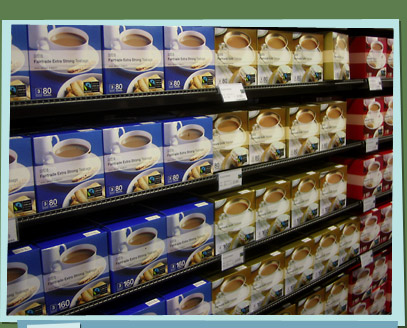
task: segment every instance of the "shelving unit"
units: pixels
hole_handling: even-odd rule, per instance
[[[148,113],[149,117],[162,117],[166,115],[189,115],[217,113],[235,110],[239,108],[247,109],[260,103],[268,103],[276,105],[286,102],[299,101],[310,98],[336,96],[344,97],[385,95],[392,92],[393,79],[382,79],[383,91],[370,91],[367,78],[344,81],[330,81],[282,85],[245,87],[248,102],[224,103],[218,89],[186,90],[151,93],[108,95],[76,98],[51,99],[14,102],[10,104],[10,130],[12,135],[37,132],[52,126],[56,128],[76,123],[80,117],[81,124],[102,124],[120,119],[136,121]],[[17,219],[19,231],[29,231],[33,225],[44,224],[55,224],[59,221],[75,217],[79,219],[89,214],[101,213],[108,208],[123,206],[150,198],[161,197],[172,193],[207,187],[216,187],[219,175],[215,174],[213,176],[166,186],[138,193],[114,197],[78,206],[40,213]],[[86,314],[103,305],[122,300],[127,297],[136,297],[147,292],[152,288],[162,284],[167,284],[192,274],[202,274],[209,269],[220,271],[221,256],[218,255],[200,264],[175,272],[141,285],[93,301],[59,313],[57,315],[77,315]],[[367,147],[365,141],[349,141],[346,146],[293,158],[251,165],[242,167],[243,181],[263,172],[276,172],[288,166],[292,166],[348,152],[363,153]],[[281,242],[286,243],[300,234],[327,224],[338,216],[363,209],[363,202],[348,199],[347,207],[317,218],[299,226],[258,241],[253,242],[245,246],[245,251],[252,253],[264,251],[266,247]],[[251,314],[266,314],[292,299],[300,296],[339,273],[359,262],[359,256],[345,263],[338,268],[289,295],[283,296],[265,307]],[[376,195],[377,201],[388,199],[393,194],[389,191]],[[392,136],[379,138],[379,144],[383,145],[392,142]],[[391,245],[391,240],[376,247],[373,251],[377,252]]]

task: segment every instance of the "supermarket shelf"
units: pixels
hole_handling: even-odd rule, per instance
[[[15,102],[10,103],[11,113],[11,121],[18,119],[45,117],[53,117],[59,115],[69,115],[77,113],[86,113],[108,111],[129,110],[133,111],[142,108],[152,108],[156,107],[189,104],[203,103],[207,104],[214,103],[218,104],[222,103],[222,97],[217,89],[205,89],[201,90],[180,90],[151,93],[129,94],[107,95],[72,98],[45,99]],[[299,95],[325,94],[359,90],[364,91],[369,91],[369,86],[366,78],[344,81],[327,81],[312,83],[299,83],[283,85],[258,86],[248,87],[245,88],[248,99],[282,97],[286,96]],[[382,79],[383,89],[389,89],[393,87],[393,79]]]
[[[357,264],[361,261],[359,256],[352,259],[343,264],[336,269],[328,273],[313,281],[309,284],[305,286],[286,296],[281,297],[269,304],[256,311],[249,314],[254,315],[269,314],[271,310],[277,309],[278,307],[283,305],[288,302],[292,299],[299,297],[310,291],[314,288],[320,285],[324,282],[338,274],[344,270]],[[386,248],[392,244],[391,240],[388,241],[377,246],[373,249],[373,253],[376,253]]]
[[[112,205],[117,206],[125,205],[134,202],[175,192],[181,192],[193,188],[216,184],[218,180],[217,174],[209,177],[199,179],[165,186],[137,193],[129,194],[108,198],[102,200],[76,206],[49,211],[19,218],[17,220],[19,226],[54,219],[60,219],[74,215],[80,215],[103,210]],[[364,141],[351,141],[346,146],[292,158],[283,159],[276,161],[250,165],[242,168],[243,178],[252,175],[266,171],[270,171],[283,168],[288,166],[338,154],[351,150],[362,149],[365,145]],[[379,138],[380,143],[387,142],[392,140],[392,136]]]
[[[221,255],[218,255],[202,263],[167,275],[149,282],[142,285],[119,292],[79,306],[59,313],[57,315],[72,315],[81,314],[86,311],[91,310],[103,304],[113,301],[122,297],[142,292],[155,285],[176,280],[188,274],[213,265],[219,265],[221,261]],[[348,204],[345,208],[338,210],[305,223],[297,227],[279,233],[267,238],[253,242],[245,246],[245,250],[252,250],[258,247],[264,249],[265,244],[271,244],[278,240],[288,240],[292,236],[296,235],[301,230],[315,227],[329,220],[347,212],[358,208],[362,206],[362,201],[348,200]],[[391,192],[378,195],[378,198],[390,194]],[[334,271],[338,272],[339,269]]]

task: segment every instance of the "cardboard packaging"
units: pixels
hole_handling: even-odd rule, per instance
[[[374,268],[374,264],[373,262],[364,267],[360,267],[360,265],[355,266],[347,270],[347,272],[349,275],[349,288],[348,303],[348,307],[351,313],[359,312],[355,310],[354,306],[359,303],[365,300],[369,300],[371,295],[372,289],[372,283],[373,279],[372,277]],[[369,304],[364,308],[367,309]]]
[[[101,229],[92,229],[58,237],[52,240],[39,242],[37,245],[41,250],[42,268],[47,314],[54,314],[110,294],[109,260],[108,253],[107,233]]]
[[[293,44],[295,48],[293,59],[293,66],[292,83],[316,82],[323,81],[324,77],[323,63],[324,63],[323,55],[324,51],[324,34],[293,32]]]
[[[378,207],[380,211],[382,219],[382,222],[380,236],[380,243],[383,243],[387,241],[392,238],[392,202],[385,204]]]
[[[350,67],[352,79],[362,79],[370,77],[376,77],[386,78],[386,65],[387,43],[386,38],[373,37],[367,36],[359,36],[357,37],[351,37],[349,41],[350,57]]]
[[[285,264],[285,255],[280,251],[275,251],[271,253],[255,259],[246,263],[247,266],[251,268],[251,280],[253,283],[250,312],[253,312],[265,306],[269,303],[284,295]]]
[[[382,172],[383,176],[382,187],[382,191],[387,191],[392,189],[393,175],[393,151],[392,149],[390,150],[380,151],[379,154],[382,155],[383,159],[383,163]]]
[[[339,263],[339,256],[340,242],[341,232],[337,226],[331,226],[326,229],[322,230],[311,235],[314,240],[316,247],[316,253],[315,258],[313,278],[314,280],[337,268]]]
[[[335,32],[329,32],[324,35],[324,46],[325,50],[324,53],[324,80],[350,80],[349,52],[349,39],[348,35]]]
[[[159,91],[164,91],[164,72],[163,49],[163,26],[144,26],[102,25],[103,61],[103,80],[105,87],[105,93],[109,94],[150,92]]]
[[[148,212],[146,213],[138,213],[131,216],[127,214],[122,217],[117,217],[109,223],[102,225],[108,233],[110,276],[113,294],[114,293],[145,283],[162,276],[168,273],[167,252],[167,240],[166,217],[157,213]]]
[[[214,54],[214,28],[209,26],[198,27],[196,26],[164,26],[164,46],[165,76],[165,90],[178,90],[215,88],[216,82]]]
[[[373,281],[372,284],[372,290],[375,290],[380,287],[384,286],[387,282],[388,280],[389,258],[388,256],[390,252],[388,249],[386,249],[376,254],[374,254],[374,268],[372,276]]]
[[[341,273],[334,281],[325,287],[325,295],[326,301],[325,314],[330,315],[347,314],[348,296],[348,288],[349,276],[345,274]]]
[[[371,155],[366,155],[358,158],[334,157],[333,161],[347,166],[347,177],[348,181],[347,186],[347,197],[355,199],[362,200],[378,193],[382,191],[382,186],[383,176],[382,172],[383,164],[383,157],[379,154],[375,154]]]
[[[385,96],[384,98],[383,96],[384,102],[384,130],[383,135],[392,135],[393,133],[393,96]]]
[[[285,304],[281,310],[273,314],[276,315],[296,315],[297,313],[297,305],[295,304],[291,304],[287,303],[289,304]]]
[[[175,183],[188,181],[213,175],[212,125],[212,120],[210,117],[202,116],[198,117],[181,118],[162,121],[163,128],[164,148],[164,165],[165,185]]]
[[[258,85],[286,84],[291,82],[293,56],[295,49],[291,32],[272,30],[258,30],[257,33],[258,55]]]
[[[347,103],[343,101],[332,101],[330,102],[325,102],[320,104],[321,121],[320,130],[320,151],[331,149],[338,147],[345,146],[346,144]]]
[[[389,78],[393,78],[394,62],[394,55],[393,51],[394,39],[392,38],[387,38],[387,63],[386,70],[387,68],[386,77]]]
[[[240,167],[249,164],[249,139],[248,116],[247,111],[237,111],[233,112],[225,113],[215,115],[211,115],[213,120],[213,144],[214,172]]]
[[[384,106],[383,97],[378,97],[374,98],[370,98],[362,99],[364,98],[347,99],[347,139],[354,140],[364,140],[379,137],[383,135],[384,127]]]
[[[103,94],[102,61],[101,51],[102,47],[101,32],[101,26],[97,25],[28,25],[30,69],[31,99],[38,99],[93,96]]]
[[[345,218],[340,222],[337,225],[341,232],[340,242],[339,246],[339,265],[341,265],[350,259],[354,257],[359,255],[360,251],[360,219],[356,215],[351,217]]]
[[[30,100],[31,96],[30,86],[29,69],[28,42],[28,38],[27,25],[11,25],[11,50],[10,95],[10,101],[21,101]]]
[[[208,315],[212,314],[211,305],[212,297],[211,282],[204,280],[202,280],[169,293],[163,296],[166,303],[166,315]]]
[[[249,121],[248,130],[250,135],[249,144],[250,164],[272,161],[287,157],[286,136],[286,108],[276,108],[265,108],[249,111]]]
[[[282,177],[291,181],[291,228],[296,227],[319,216],[319,193],[320,195],[319,174],[317,171],[310,171],[302,173],[295,173],[288,171],[283,174]]]
[[[37,212],[42,212],[96,201],[105,198],[105,189],[103,160],[102,131],[95,129],[89,129],[85,130],[81,130],[57,132],[34,135],[32,139],[35,167],[34,166],[35,180],[35,185],[37,204]]]
[[[298,301],[297,308],[297,314],[300,315],[323,315],[325,311],[325,289],[319,287],[313,290],[315,291],[310,295]]]
[[[161,123],[148,122],[150,123],[143,123],[103,128],[103,141],[106,193],[106,197],[114,196],[147,190],[164,186],[164,170],[162,150],[162,128]]]
[[[373,290],[371,296],[371,300],[370,305],[368,311],[369,311],[369,315],[381,315],[386,314],[386,285],[383,285]]]
[[[346,165],[339,164],[335,165],[330,165],[323,168],[316,170],[319,174],[320,183],[320,216],[322,216],[345,207],[347,203],[347,169]]]
[[[264,182],[251,186],[251,188],[255,194],[256,230],[256,240],[260,240],[289,229],[291,225],[291,182],[287,180],[281,179],[280,180],[276,180]]]
[[[285,279],[285,295],[289,295],[301,287],[309,283],[313,280],[314,264],[315,260],[316,248],[313,238],[307,237],[303,239],[292,243],[281,248],[281,252],[285,253],[286,274]]]
[[[215,30],[215,42],[216,84],[241,83],[245,86],[258,85],[257,58],[258,47],[257,40],[257,30],[255,29],[234,28],[224,27],[217,27]]]
[[[247,315],[250,311],[251,299],[252,283],[250,267],[242,265],[217,274],[209,277],[206,279],[212,283],[212,313],[215,315]]]
[[[44,294],[44,290],[42,274],[40,251],[36,246],[27,244],[28,245],[19,245],[16,247],[12,247],[8,250],[7,265],[7,315],[19,315],[23,316],[27,315],[45,315],[46,313]]]
[[[255,230],[256,221],[255,204],[255,194],[253,190],[247,189],[226,193],[217,193],[206,195],[205,198],[214,204],[215,213],[214,218],[215,250],[215,254],[217,255],[247,244],[255,240],[256,233]]]
[[[198,264],[214,256],[214,241],[213,237],[214,209],[213,203],[198,200],[193,202],[186,200],[179,202],[174,202],[170,201],[155,207],[161,213],[166,216],[167,228],[168,262],[168,269],[170,273]]]
[[[320,151],[320,125],[321,121],[320,114],[320,106],[311,104],[309,105],[302,105],[295,107],[289,107],[287,111],[287,137],[288,141],[287,143],[288,149],[287,153],[289,158]]]
[[[8,218],[22,217],[36,213],[36,206],[34,184],[33,163],[31,137],[11,137],[9,141],[9,175],[8,198]]]
[[[376,246],[380,243],[380,234],[382,222],[382,218],[380,210],[375,208],[361,215],[360,216],[360,230],[361,234],[360,239],[360,252],[361,254],[367,251]]]

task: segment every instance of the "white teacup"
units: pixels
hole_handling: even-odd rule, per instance
[[[258,277],[264,284],[268,284],[273,281],[274,278],[276,273],[280,270],[280,262],[278,261],[272,260],[262,264],[258,271],[259,273]]]
[[[227,33],[226,33],[224,37],[224,43],[226,46],[230,55],[234,58],[239,59],[246,51],[250,49],[251,41],[251,37],[246,34],[242,32],[238,31],[232,31]]]
[[[332,251],[337,244],[335,243],[337,242],[336,237],[334,234],[330,234],[321,238],[317,252],[317,258],[321,261],[325,261],[330,259]]]
[[[9,169],[14,169],[17,165],[18,154],[13,150],[11,149],[9,149]]]
[[[245,286],[246,281],[246,277],[242,275],[239,275],[225,280],[222,284],[220,288],[220,290],[222,294],[217,297],[225,297],[228,301],[232,301],[239,298],[246,285]]]
[[[375,101],[373,102],[371,102],[368,107],[368,115],[371,114],[378,115],[380,114],[381,106],[379,102]]]
[[[47,157],[45,161],[49,162],[53,160],[54,163],[58,163],[75,161],[79,161],[83,160],[87,158],[91,152],[91,144],[87,141],[83,139],[76,138],[66,139],[67,140],[60,141],[53,146],[52,153],[52,158]]]
[[[142,156],[146,154],[149,150],[150,146],[151,146],[153,137],[149,132],[140,130],[133,130],[135,131],[130,131],[122,135],[119,139],[119,145],[121,152],[125,152],[136,151],[138,156]]]
[[[312,126],[316,123],[315,118],[315,114],[312,110],[304,109],[303,110],[299,110],[296,115],[296,119],[293,121],[292,126],[292,132],[294,136],[302,137],[305,135],[310,135],[310,131]]]
[[[359,303],[359,304],[355,306],[354,311],[353,310],[354,315],[363,315],[368,314],[366,308],[366,303]]]
[[[305,302],[303,311],[302,312],[303,315],[313,315],[322,314],[317,312],[319,312],[322,300],[320,295],[314,295]]]
[[[293,253],[291,257],[292,258],[288,265],[288,270],[290,274],[297,274],[300,272],[304,272],[304,270],[308,268],[306,268],[306,264],[309,259],[309,256],[311,251],[309,247],[305,246],[303,247],[297,248]]]
[[[370,44],[371,50],[372,53],[378,56],[382,54],[384,49],[383,43],[377,40],[378,41],[374,41]]]
[[[328,173],[325,178],[325,182],[322,191],[323,194],[329,194],[334,193],[334,196],[335,194],[340,192],[339,186],[343,181],[343,173],[340,171],[336,171],[334,172]]]
[[[17,294],[25,290],[29,287],[27,278],[28,276],[28,268],[26,264],[19,262],[13,262],[7,264],[7,295],[13,294],[16,298]]]
[[[126,246],[128,251],[136,249],[143,249],[145,253],[151,252],[153,249],[158,238],[157,235],[158,233],[156,229],[152,227],[145,227],[136,230],[129,234],[126,241]]]
[[[177,133],[176,138],[176,144],[184,144],[200,142],[205,136],[205,132],[204,128],[200,125],[194,124],[189,124],[180,128]]]
[[[191,51],[196,52],[200,52],[205,49],[206,43],[206,39],[204,35],[202,33],[195,31],[189,30],[191,31],[184,31],[179,34],[177,40],[178,45],[179,49]]]
[[[315,188],[316,184],[314,180],[312,179],[303,179],[299,184],[298,189],[295,195],[294,203],[297,204],[307,203],[310,201],[311,197],[310,197],[312,193],[316,190]]]
[[[86,263],[90,263],[96,259],[97,253],[97,249],[94,245],[90,244],[80,244],[67,249],[61,254],[60,258],[60,262],[63,269],[68,269],[79,265],[83,265]]]
[[[238,198],[228,201],[224,206],[223,212],[220,217],[220,220],[229,220],[233,224],[237,226],[241,225],[244,221],[246,217],[250,212],[251,203],[248,199],[241,197],[243,198]]]
[[[120,35],[120,45],[121,49],[128,50],[136,50],[138,51],[143,50],[147,50],[151,48],[153,44],[153,38],[151,34],[146,31],[139,29],[129,29],[123,31]]]
[[[260,204],[259,212],[260,216],[266,217],[272,217],[279,213],[281,205],[285,200],[286,192],[281,188],[273,188],[264,193],[263,197],[263,201]]]
[[[276,113],[270,112],[266,112],[259,115],[256,120],[256,124],[252,127],[254,131],[259,131],[260,135],[264,137],[269,139],[270,138],[276,133],[276,129],[280,127],[281,117]]]
[[[180,303],[179,310],[179,314],[182,315],[198,315],[205,314],[201,311],[203,311],[205,306],[204,295],[201,293],[193,293],[182,299]]]
[[[223,138],[229,136],[233,139],[235,137],[235,133],[239,132],[242,125],[242,122],[239,117],[232,115],[227,115],[216,120],[215,125],[214,124],[217,133]]]

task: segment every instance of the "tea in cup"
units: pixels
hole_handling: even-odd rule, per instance
[[[204,130],[202,126],[194,124],[190,124],[185,126],[184,126],[178,130],[178,135],[177,133],[179,143],[183,144],[184,143],[188,143],[195,142],[201,140],[204,136]]]
[[[56,163],[63,162],[81,160],[87,157],[91,152],[91,146],[89,142],[83,139],[73,138],[72,139],[68,139],[58,142],[53,148],[54,158]]]
[[[314,37],[310,35],[305,35],[300,38],[299,45],[301,46],[301,50],[306,51],[317,51],[319,47],[319,41]]]
[[[321,303],[321,298],[319,295],[315,295],[307,300],[304,305],[304,307],[303,314],[312,315],[320,314],[321,313],[317,313],[318,308]]]
[[[179,307],[181,311],[181,314],[186,315],[186,314],[191,315],[197,315],[201,314],[200,311],[202,311],[202,306],[205,304],[204,299],[204,295],[201,293],[196,293],[189,295],[182,300]]]
[[[79,244],[81,245],[74,246],[64,251],[61,255],[61,263],[63,269],[68,269],[72,267],[93,261],[96,257],[97,250],[95,246],[90,244]]]
[[[120,41],[122,49],[133,50],[144,50],[150,48],[153,43],[153,38],[151,34],[144,30],[138,29],[128,29],[123,31],[120,35]]]
[[[246,34],[242,32],[238,31],[230,31],[232,32],[227,32],[224,37],[224,41],[228,50],[229,50],[229,54],[237,60],[241,59],[240,57],[242,56],[245,51],[249,50],[251,43],[251,38]]]
[[[135,131],[130,131],[122,135],[119,140],[119,145],[122,152],[136,151],[141,152],[142,150],[144,155],[146,148],[147,150],[152,143],[152,136],[149,132],[140,130],[133,130]],[[138,154],[141,156],[143,154]]]
[[[157,230],[151,227],[148,227],[144,228],[138,229],[129,234],[127,238],[127,246],[128,250],[136,249],[142,247],[144,247],[146,252],[150,252],[153,247],[154,242],[157,240]]]
[[[11,294],[14,298],[20,293],[24,291],[30,287],[28,279],[27,280],[28,274],[28,268],[25,263],[17,262],[7,263],[7,289],[8,299]],[[9,299],[7,302],[9,303]]]
[[[242,124],[240,118],[236,116],[231,115],[229,116],[225,116],[218,119],[215,124],[215,127],[218,133],[222,135],[223,134],[232,134],[238,132]]]
[[[9,168],[12,169],[16,167],[17,165],[17,160],[18,156],[16,152],[14,150],[10,149],[9,150]]]
[[[223,294],[226,298],[227,299],[231,301],[236,298],[238,298],[244,287],[245,287],[246,277],[241,275],[240,275],[233,277],[224,281],[220,289]]]

